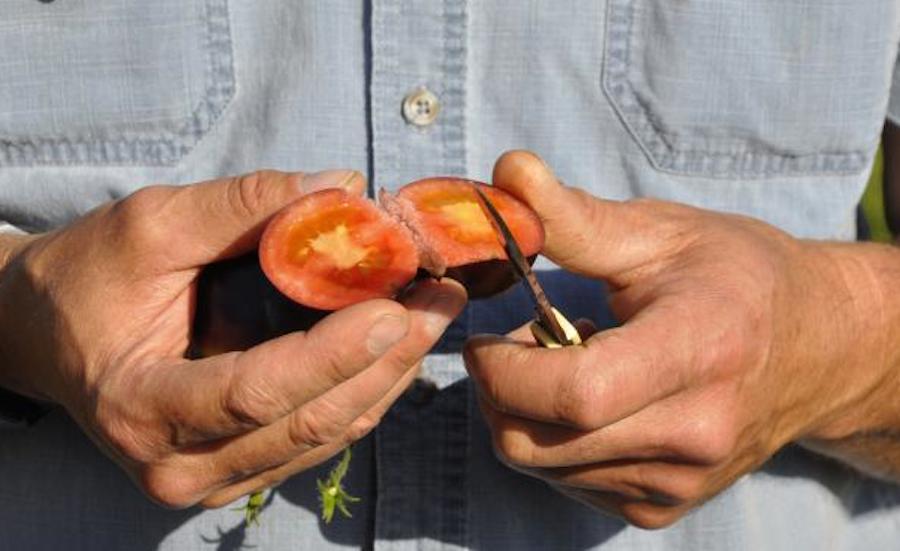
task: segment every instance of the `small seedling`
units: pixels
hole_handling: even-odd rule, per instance
[[[325,481],[317,479],[317,485],[320,495],[321,512],[322,518],[326,523],[330,523],[336,510],[348,518],[353,517],[348,508],[348,504],[359,502],[360,498],[348,494],[344,488],[342,482],[348,471],[352,455],[351,448],[346,447],[340,460],[331,471]]]
[[[331,523],[336,510],[348,518],[353,517],[347,505],[361,501],[360,498],[351,495],[343,488],[343,480],[348,472],[352,456],[351,447],[346,447],[338,463],[333,467],[325,481],[317,479],[316,483],[318,488],[322,519],[327,523]],[[266,491],[257,491],[250,495],[245,505],[233,510],[244,512],[246,525],[258,525],[260,515],[265,504]]]
[[[244,512],[245,522],[247,526],[259,524],[259,517],[265,503],[265,491],[261,490],[253,493],[249,496],[245,505],[234,510]]]

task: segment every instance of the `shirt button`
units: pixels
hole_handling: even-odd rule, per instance
[[[402,113],[405,120],[410,124],[421,127],[431,125],[436,119],[440,111],[441,105],[436,95],[425,87],[415,89],[404,98],[402,108]]]

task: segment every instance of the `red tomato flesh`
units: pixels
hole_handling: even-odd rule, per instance
[[[506,192],[482,183],[456,178],[430,178],[411,183],[400,189],[396,195],[399,200],[412,202],[416,216],[409,221],[414,231],[440,256],[447,267],[457,267],[490,260],[507,258],[498,234],[483,208],[474,188],[478,186],[500,213],[526,256],[534,255],[539,251],[544,239],[542,226],[536,214],[522,203]]]
[[[429,178],[404,186],[394,195],[382,193],[382,210],[369,200],[338,190],[325,190],[302,197],[275,216],[266,228],[260,246],[260,263],[267,277],[283,294],[301,304],[321,310],[335,310],[367,299],[393,297],[413,280],[419,267],[440,278],[451,268],[450,275],[461,274],[460,280],[469,285],[476,279],[484,283],[476,294],[482,296],[501,291],[514,281],[514,277],[495,277],[497,269],[508,271],[508,264],[489,262],[507,259],[500,238],[484,210],[473,186],[478,185],[500,212],[527,257],[536,254],[543,244],[543,229],[535,213],[508,193],[484,184],[458,178]],[[460,272],[471,266],[470,274]]]
[[[269,223],[260,244],[260,263],[267,277],[285,296],[310,307],[325,310],[335,310],[367,299],[393,296],[414,277],[419,265],[417,249],[409,232],[371,202],[342,190],[325,190],[305,196],[282,211]]]

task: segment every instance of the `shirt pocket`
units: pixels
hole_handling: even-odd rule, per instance
[[[111,165],[171,165],[178,162],[209,132],[234,94],[235,88],[227,0],[59,0],[3,0],[0,4],[0,166],[30,166],[56,164]]]
[[[851,174],[867,169],[883,123],[892,63],[896,53],[897,3],[892,0],[861,2],[857,0],[755,0],[751,2],[731,0],[609,0],[602,86],[624,124],[657,169],[675,174],[729,178],[758,178],[782,175]]]

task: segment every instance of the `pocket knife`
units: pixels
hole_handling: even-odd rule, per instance
[[[475,190],[481,201],[487,216],[497,231],[498,237],[516,274],[523,283],[535,306],[536,318],[529,326],[537,343],[546,348],[557,348],[583,344],[576,328],[565,316],[552,306],[532,269],[529,262],[522,252],[511,231],[497,209],[483,192],[475,186]]]

